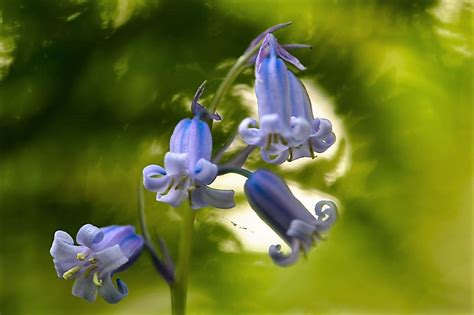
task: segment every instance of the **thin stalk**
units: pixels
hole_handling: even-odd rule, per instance
[[[143,186],[140,182],[138,187],[139,213],[139,220],[140,226],[144,239],[144,247],[148,252],[153,264],[162,277],[170,284],[174,281],[174,274],[173,265],[168,258],[170,257],[167,251],[166,246],[160,238],[160,248],[164,257],[167,260],[164,262],[160,259],[159,255],[154,245],[149,232],[148,227],[145,211],[144,195]]]
[[[238,174],[247,178],[251,178],[250,177],[252,174],[253,173],[243,168],[233,167],[221,166],[218,171],[218,175],[223,175],[229,173],[233,173]]]
[[[179,255],[175,276],[175,281],[170,286],[171,293],[172,311],[172,315],[183,315],[186,313],[187,291],[188,286],[189,270],[194,222],[195,218],[195,211],[189,208],[183,210],[183,221],[181,227],[178,255]],[[215,113],[219,105],[237,77],[248,64],[249,59],[259,50],[259,45],[256,45],[241,55],[229,71],[224,81],[220,84],[209,108],[209,113]],[[209,124],[212,126],[212,119]]]
[[[227,74],[224,80],[220,85],[215,95],[209,108],[209,112],[214,113],[221,102],[223,98],[230,88],[238,76],[242,71],[248,64],[248,62],[253,55],[258,51],[260,47],[259,45],[256,45],[239,57],[235,64],[232,67]]]
[[[193,233],[193,228],[195,217],[195,210],[185,207],[183,213],[183,221],[181,225],[181,229],[178,253],[178,262],[175,277],[175,282],[170,287],[171,291],[172,309],[172,315],[184,315],[186,312],[187,290],[188,284],[191,249]]]

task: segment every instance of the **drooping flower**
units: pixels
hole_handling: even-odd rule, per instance
[[[116,288],[112,281],[112,275],[124,270],[134,263],[142,251],[144,241],[141,235],[136,234],[133,226],[111,226],[99,228],[88,223],[79,229],[76,238],[77,245],[75,245],[73,238],[66,232],[60,230],[55,232],[54,239],[50,251],[58,277],[65,279],[75,279],[72,290],[73,295],[91,302],[95,301],[97,293],[109,303],[114,304],[122,300],[128,293],[128,289],[125,283],[118,278]]]
[[[330,122],[326,119],[314,119],[309,98],[303,85],[286,66],[285,62],[289,63],[301,70],[306,69],[299,60],[290,54],[279,44],[273,34],[269,33],[265,38],[256,57],[255,68],[256,77],[255,86],[257,98],[260,129],[255,128],[257,124],[255,120],[251,118],[244,119],[239,126],[239,132],[244,141],[248,144],[260,147],[262,158],[269,163],[279,164],[287,160],[291,161],[303,156],[314,157],[314,152],[322,152],[334,143],[335,139]]]
[[[144,188],[157,193],[157,200],[177,207],[186,199],[190,199],[193,210],[210,205],[219,208],[230,208],[234,206],[234,192],[230,190],[219,190],[207,187],[216,178],[218,169],[216,165],[211,162],[212,144],[212,137],[209,125],[202,119],[217,118],[214,114],[208,114],[205,110],[197,101],[202,93],[203,85],[198,90],[192,104],[194,118],[185,118],[176,125],[170,140],[170,151],[165,155],[164,168],[157,165],[150,165],[144,168],[143,173]]]
[[[314,158],[314,152],[321,153],[327,150],[335,142],[336,137],[332,129],[332,124],[328,119],[322,118],[314,118],[311,101],[305,88],[301,81],[294,75],[292,71],[288,70],[288,74],[290,95],[291,113],[292,117],[303,117],[311,126],[311,133],[308,141],[300,145],[289,149],[290,151],[290,161],[295,160],[301,157],[310,157]]]
[[[316,217],[314,217],[292,193],[289,188],[283,180],[272,172],[264,169],[260,169],[250,175],[244,186],[244,191],[249,203],[262,220],[266,222],[291,248],[291,252],[288,256],[280,252],[280,245],[272,245],[269,249],[269,255],[275,263],[281,266],[286,266],[296,262],[301,251],[306,253],[314,244],[316,240],[321,237],[319,233],[327,231],[335,221],[337,217],[337,208],[334,202],[325,200],[317,203],[315,207],[315,211]]]
[[[291,116],[290,97],[288,70],[284,61],[288,61],[300,69],[305,69],[302,64],[279,45],[272,33],[266,35],[258,53],[255,65],[255,72],[256,76],[255,87],[257,98],[260,129],[255,128],[257,122],[251,118],[244,119],[239,126],[239,132],[244,141],[248,144],[260,147],[262,158],[267,162],[279,164],[285,161],[289,155],[288,148],[300,145],[308,139],[311,129],[310,125],[304,118]]]

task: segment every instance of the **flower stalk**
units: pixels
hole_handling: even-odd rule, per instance
[[[172,315],[184,315],[186,312],[187,292],[189,275],[189,269],[192,243],[193,229],[195,217],[195,211],[190,208],[183,211],[183,219],[181,227],[178,256],[178,262],[175,277],[175,282],[170,285],[171,290],[172,310]],[[217,108],[230,88],[239,75],[248,65],[253,56],[258,52],[260,39],[256,44],[250,46],[237,60],[227,74],[225,79],[220,84],[208,110],[212,114],[216,113]]]
[[[180,236],[178,254],[178,262],[175,277],[175,282],[170,285],[171,292],[172,310],[172,315],[183,315],[186,313],[187,291],[189,275],[189,269],[192,246],[193,228],[196,212],[190,208],[183,206],[183,211]]]

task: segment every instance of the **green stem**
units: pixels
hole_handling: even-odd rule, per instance
[[[195,210],[185,207],[183,213],[183,221],[181,225],[181,231],[179,243],[178,262],[176,272],[175,282],[170,287],[171,291],[172,309],[172,315],[184,315],[186,312],[187,290],[188,281],[192,239],[193,233],[193,228],[195,217]]]
[[[181,227],[181,231],[179,244],[178,261],[175,277],[175,282],[170,285],[171,294],[172,310],[172,315],[184,315],[186,312],[187,292],[191,251],[193,228],[195,217],[195,211],[186,207],[183,212],[183,221]],[[252,48],[241,56],[239,58],[229,71],[226,77],[219,87],[215,95],[209,108],[209,112],[215,112],[218,106],[238,76],[247,65],[249,60],[259,49],[259,44]]]
[[[260,46],[256,44],[254,48],[241,55],[239,58],[229,71],[226,77],[219,87],[215,95],[209,108],[209,112],[215,112],[218,106],[227,92],[230,88],[235,80],[245,67],[246,67],[249,59],[259,50]]]

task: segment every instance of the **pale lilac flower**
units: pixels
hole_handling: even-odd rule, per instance
[[[280,245],[272,245],[269,249],[269,255],[275,263],[281,266],[286,266],[296,262],[301,251],[306,252],[313,246],[316,240],[321,237],[319,233],[327,231],[335,221],[337,217],[337,208],[334,202],[330,201],[321,201],[316,204],[315,209],[316,217],[314,217],[292,193],[286,184],[280,177],[265,169],[261,169],[250,175],[244,186],[244,191],[249,203],[262,220],[266,222],[291,248],[291,254],[285,255],[280,252]]]
[[[219,190],[208,187],[216,178],[218,170],[217,166],[211,162],[212,144],[212,136],[208,124],[201,119],[221,117],[208,114],[202,106],[196,102],[202,93],[203,85],[198,90],[192,104],[194,119],[186,118],[180,121],[176,126],[170,140],[170,151],[165,155],[164,168],[157,165],[150,165],[144,168],[143,173],[144,188],[157,193],[156,200],[178,207],[186,199],[190,200],[193,209],[198,209],[209,205],[219,208],[230,208],[234,206],[234,192],[230,190]]]
[[[314,152],[321,153],[327,150],[335,142],[336,137],[332,129],[332,124],[328,119],[322,118],[314,118],[311,101],[305,88],[301,81],[288,69],[289,88],[290,92],[291,114],[292,117],[303,117],[311,126],[311,133],[308,141],[300,145],[289,149],[290,151],[289,161],[295,160],[301,157],[310,157],[314,158]]]
[[[138,257],[142,250],[144,242],[142,236],[136,234],[133,226],[111,226],[99,228],[87,223],[79,229],[76,238],[77,246],[69,233],[62,231],[56,231],[50,251],[58,277],[65,279],[75,279],[71,293],[90,302],[95,301],[97,293],[109,303],[113,304],[122,300],[128,293],[128,289],[125,283],[118,278],[116,288],[111,280],[113,275],[128,268]]]
[[[286,66],[285,61],[301,70],[305,69],[298,59],[288,53],[286,49],[278,43],[272,33],[266,35],[255,61],[256,76],[255,87],[257,98],[260,129],[255,128],[258,122],[251,118],[244,119],[239,127],[239,132],[244,141],[248,144],[260,147],[262,158],[269,163],[279,164],[287,160],[291,161],[301,157],[314,157],[314,152],[322,153],[335,142],[335,138],[330,121],[326,119],[314,118],[309,97],[303,85]],[[290,48],[308,47],[303,45],[289,45]]]

